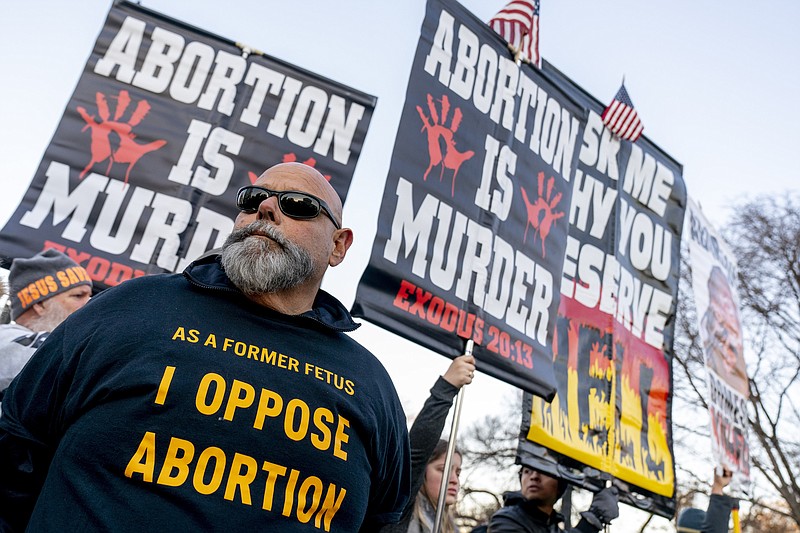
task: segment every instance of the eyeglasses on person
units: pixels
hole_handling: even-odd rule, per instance
[[[295,219],[306,220],[315,218],[322,212],[332,221],[336,229],[341,229],[341,225],[335,219],[332,212],[326,202],[310,194],[298,191],[275,191],[262,187],[253,185],[243,187],[238,191],[236,201],[238,209],[245,213],[251,214],[257,212],[261,203],[270,197],[276,196],[278,200],[278,206],[283,214]]]

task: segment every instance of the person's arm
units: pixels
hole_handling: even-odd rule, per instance
[[[594,494],[592,502],[588,511],[581,513],[582,517],[576,527],[570,530],[571,532],[584,533],[595,533],[601,530],[615,518],[619,517],[618,494],[617,487],[607,487]]]
[[[732,472],[727,470],[723,470],[722,474],[718,474],[715,468],[714,478],[708,507],[702,531],[705,533],[727,533],[729,529],[728,527],[732,506],[732,502],[730,497],[724,494],[723,490],[730,482],[732,478]]]
[[[436,445],[441,437],[445,422],[454,398],[462,386],[471,383],[475,368],[473,355],[463,355],[454,359],[443,376],[439,377],[430,391],[430,395],[419,412],[409,431],[409,437],[411,448],[412,478],[412,495],[416,495],[423,482],[424,471]]]
[[[409,437],[411,452],[411,496],[403,512],[402,518],[398,524],[384,527],[381,533],[388,533],[392,531],[405,531],[414,507],[417,493],[424,482],[424,472],[435,447],[441,436],[453,399],[462,386],[471,382],[475,367],[473,356],[462,355],[452,361],[444,375],[439,377],[430,391],[430,395],[425,402],[409,430]]]
[[[599,527],[588,520],[586,516],[582,516],[580,520],[576,526],[568,530],[566,533],[597,533],[603,530],[602,525]]]
[[[525,526],[516,519],[511,507],[504,507],[493,514],[489,522],[487,529],[488,533],[518,533],[521,531],[525,531]]]

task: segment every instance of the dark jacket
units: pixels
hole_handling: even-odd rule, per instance
[[[488,533],[552,533],[564,531],[561,526],[565,518],[558,512],[554,511],[549,515],[540,510],[535,504],[524,499],[520,492],[509,492],[504,495],[504,507],[500,509],[491,517],[488,528]],[[589,524],[585,519],[581,519],[577,526],[568,532],[595,533],[599,530]]]
[[[445,422],[454,398],[459,389],[448,382],[441,375],[430,390],[430,394],[416,418],[409,431],[409,435],[411,450],[411,497],[403,511],[402,518],[398,523],[385,526],[381,529],[381,533],[406,533],[413,518],[413,513],[416,500],[415,496],[423,484],[425,470],[435,447],[441,437]]]
[[[733,504],[732,498],[726,495],[711,494],[702,530],[705,533],[726,533],[730,530],[728,526]]]
[[[232,285],[214,256],[192,263],[183,274],[138,277],[103,292],[55,329],[7,391],[0,420],[0,531],[28,526],[32,531],[287,531],[376,531],[382,523],[398,520],[409,496],[410,463],[405,417],[389,376],[374,356],[343,333],[357,328],[344,306],[321,290],[311,311],[297,316],[284,315],[251,302]]]

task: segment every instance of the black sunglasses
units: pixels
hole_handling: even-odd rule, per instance
[[[279,207],[282,213],[292,218],[304,220],[315,218],[322,212],[331,219],[336,229],[341,229],[341,225],[336,220],[326,202],[310,194],[298,191],[275,191],[254,185],[242,187],[238,192],[236,201],[238,209],[245,213],[251,214],[256,212],[262,202],[272,196],[277,196]]]

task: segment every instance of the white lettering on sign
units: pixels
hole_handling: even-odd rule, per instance
[[[442,9],[430,51],[425,59],[424,70],[440,83],[466,100],[470,100],[478,111],[486,115],[496,124],[513,133],[515,138],[540,157],[568,182],[572,176],[572,160],[578,140],[579,120],[524,73],[511,59],[500,57],[489,43],[481,44],[479,38],[467,27],[461,24],[456,28],[455,17]],[[519,103],[514,100],[518,95]]]
[[[68,219],[61,233],[62,238],[79,243],[86,233],[91,213],[99,206],[100,212],[97,222],[91,230],[89,241],[97,250],[117,255],[123,253],[133,245],[130,259],[146,264],[153,262],[160,267],[172,271],[183,267],[208,249],[220,247],[233,227],[233,221],[227,217],[200,206],[194,220],[193,231],[188,248],[182,257],[178,255],[181,236],[188,231],[193,205],[187,200],[176,198],[141,187],[134,187],[95,173],[90,173],[71,191],[69,187],[69,166],[53,161],[48,167],[44,186],[33,208],[21,217],[20,224],[36,229],[40,228],[51,215],[53,228]],[[134,243],[135,229],[143,220],[147,221],[145,229],[138,242]]]
[[[412,273],[422,279],[428,279],[440,289],[449,290],[455,285],[455,295],[465,301],[471,298],[473,303],[512,328],[545,345],[550,319],[549,307],[553,300],[553,277],[550,272],[487,228],[470,219],[447,204],[428,194],[415,212],[412,200],[413,184],[401,177],[396,187],[397,199],[391,234],[384,247],[383,258],[396,264],[401,252],[406,259],[413,254]],[[428,246],[433,235],[434,246]]]
[[[286,138],[298,146],[309,148],[321,156],[331,155],[337,163],[348,164],[351,148],[358,125],[364,115],[365,107],[357,102],[348,102],[341,96],[329,93],[324,89],[280,73],[266,66],[198,41],[186,42],[185,37],[158,26],[148,35],[145,22],[128,15],[103,56],[95,64],[94,73],[157,94],[166,93],[176,101],[233,117],[240,106],[240,122],[256,128],[261,125],[264,111],[275,109],[274,115],[269,116],[265,131],[279,138]],[[145,46],[144,59],[139,66],[136,61]],[[268,98],[277,99],[277,103],[267,102]],[[241,85],[251,87],[243,92]]]

